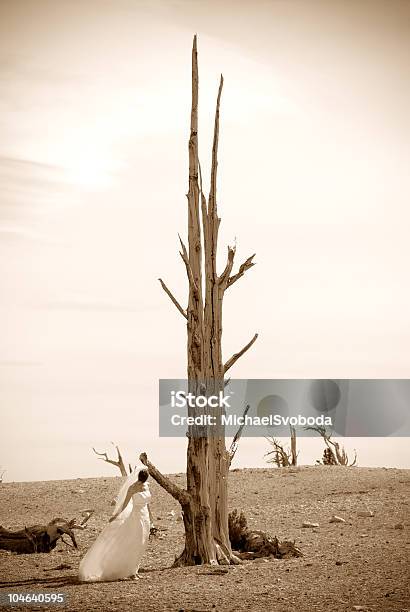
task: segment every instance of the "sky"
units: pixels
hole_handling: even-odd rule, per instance
[[[198,35],[200,82],[199,144],[205,183],[209,185],[209,167],[214,107],[220,72],[225,76],[221,118],[218,200],[221,218],[220,253],[236,240],[238,262],[255,252],[257,264],[231,290],[225,301],[223,351],[227,359],[258,332],[258,341],[231,371],[235,378],[410,378],[409,194],[410,10],[409,2],[292,0],[278,1],[68,0],[1,0],[0,9],[0,403],[1,410],[0,461],[6,480],[40,480],[115,474],[113,468],[97,460],[90,447],[109,451],[111,440],[120,445],[129,462],[144,449],[163,471],[183,471],[185,460],[185,440],[158,438],[158,378],[184,378],[186,366],[184,321],[162,291],[157,280],[161,276],[183,303],[188,288],[178,252],[178,232],[186,236],[187,149],[190,101],[190,56],[193,33]],[[347,451],[357,448],[360,465],[410,467],[408,439],[346,439]],[[264,439],[242,439],[235,466],[264,466],[268,445]],[[313,463],[323,452],[320,440],[302,440],[300,463]]]

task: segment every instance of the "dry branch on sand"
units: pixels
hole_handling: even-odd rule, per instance
[[[62,518],[55,518],[46,525],[35,525],[16,531],[10,531],[0,526],[0,549],[20,554],[39,553],[47,553],[55,548],[60,539],[69,546],[77,548],[77,544],[74,531],[84,529],[94,510],[85,510],[81,513],[84,519],[78,524],[75,518],[68,521]],[[64,539],[64,535],[68,535],[73,543],[71,544]]]
[[[302,552],[295,546],[295,542],[287,541],[280,542],[276,536],[272,537],[260,530],[249,530],[246,518],[243,512],[238,513],[236,509],[229,514],[229,535],[232,549],[239,558],[244,559],[253,559],[263,557],[288,558],[302,556]]]

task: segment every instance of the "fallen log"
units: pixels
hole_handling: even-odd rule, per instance
[[[46,525],[34,525],[20,530],[14,531],[8,530],[0,526],[0,549],[5,550],[19,554],[42,553],[47,553],[52,551],[56,546],[60,539],[67,545],[77,548],[77,544],[74,532],[74,530],[83,530],[94,510],[87,510],[82,512],[83,520],[79,525],[75,518],[68,521],[62,518],[55,518]],[[68,535],[71,540],[72,544],[64,540],[64,535]]]
[[[229,537],[234,554],[243,559],[252,559],[266,557],[274,557],[279,559],[303,556],[301,551],[295,546],[295,542],[285,540],[280,542],[277,537],[272,537],[268,534],[259,530],[250,530],[247,524],[247,520],[243,512],[239,513],[235,510],[229,514],[228,522],[229,526]]]

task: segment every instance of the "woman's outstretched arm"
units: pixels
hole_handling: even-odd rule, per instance
[[[126,496],[123,503],[121,507],[116,514],[115,514],[109,519],[109,523],[115,520],[127,506],[130,501],[132,497],[135,493],[142,492],[144,489],[143,485],[140,481],[136,481],[138,482],[133,483],[128,489]]]

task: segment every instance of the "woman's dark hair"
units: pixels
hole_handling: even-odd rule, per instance
[[[148,478],[149,475],[148,470],[144,469],[143,469],[139,471],[138,476],[138,481],[144,483],[145,483]]]

